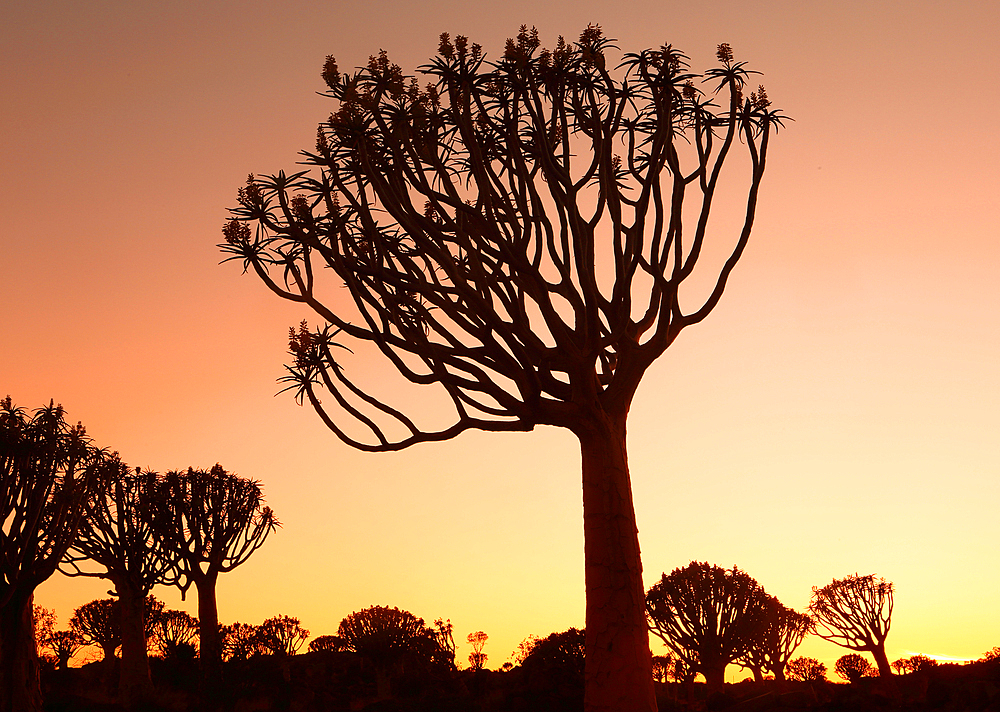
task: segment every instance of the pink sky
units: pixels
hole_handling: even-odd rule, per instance
[[[131,464],[163,470],[215,464],[260,481],[284,526],[246,565],[219,581],[220,619],[256,623],[277,614],[295,615],[316,635],[333,633],[344,615],[372,604],[398,606],[425,618],[450,617],[460,640],[477,629],[488,632],[488,667],[501,665],[521,639],[584,624],[579,448],[569,433],[546,429],[517,435],[475,434],[394,454],[372,456],[347,449],[279,388],[287,327],[310,315],[278,301],[232,263],[219,267],[220,228],[246,174],[291,170],[332,106],[317,93],[324,56],[334,54],[343,68],[362,64],[382,47],[408,72],[433,55],[440,31],[467,35],[495,58],[520,23],[538,26],[546,46],[597,21],[627,52],[671,42],[688,53],[696,70],[709,66],[721,41],[759,72],[772,100],[797,120],[773,142],[753,239],[716,313],[683,335],[647,375],[630,414],[629,446],[646,580],[696,559],[744,569],[788,605],[802,610],[812,587],[856,571],[886,576],[898,589],[887,653],[976,657],[1000,642],[1000,516],[1000,339],[997,94],[992,77],[997,12],[991,3],[729,2],[671,7],[665,3],[521,2],[159,3],[110,1],[15,3],[0,26],[0,321],[6,334],[0,354],[0,393],[29,408],[53,398]],[[66,622],[75,607],[105,593],[107,583],[57,576],[39,588],[37,600]],[[798,651],[831,663],[846,651],[812,637]],[[153,591],[173,607],[195,608],[167,588]]]

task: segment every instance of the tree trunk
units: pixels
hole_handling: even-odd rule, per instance
[[[40,712],[42,708],[39,661],[35,642],[32,610],[33,594],[15,593],[0,611],[0,712]]]
[[[872,647],[871,652],[876,662],[879,673],[879,677],[884,678],[893,678],[893,672],[885,651],[884,642]]]
[[[121,606],[121,668],[119,690],[120,699],[127,709],[133,709],[150,701],[153,696],[153,688],[150,673],[145,633],[144,608],[145,595],[126,583],[115,582]]]
[[[195,580],[198,596],[199,638],[199,651],[200,667],[205,680],[216,681],[221,671],[221,644],[216,597],[217,575],[208,575]]]
[[[764,679],[763,673],[761,667],[757,666],[751,666],[750,669],[753,675],[755,683],[763,683]]]
[[[702,674],[705,675],[707,692],[710,694],[723,691],[725,680],[725,671],[726,663],[722,664],[702,667]]]
[[[580,440],[582,456],[586,598],[586,647],[584,708],[586,712],[650,712],[656,710],[639,545],[626,452],[626,407],[618,416],[602,413],[603,417],[576,432]]]

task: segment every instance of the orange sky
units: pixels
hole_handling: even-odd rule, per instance
[[[277,393],[288,326],[309,315],[279,302],[232,264],[218,267],[220,228],[245,174],[290,170],[332,105],[317,95],[324,56],[334,54],[345,69],[383,48],[408,71],[432,56],[440,31],[467,35],[495,58],[520,23],[536,24],[547,46],[595,21],[627,51],[673,42],[705,69],[722,41],[759,71],[774,103],[796,119],[772,144],[754,236],[717,312],[687,332],[649,372],[630,413],[629,448],[647,583],[693,559],[740,566],[789,606],[804,608],[812,587],[856,571],[887,576],[899,589],[887,653],[976,657],[1000,642],[1000,516],[1000,340],[997,93],[992,68],[998,14],[993,3],[873,2],[666,3],[522,2],[149,2],[48,0],[6,7],[0,31],[0,291],[0,393],[29,408],[54,398],[129,463],[161,470],[215,464],[260,481],[284,526],[245,566],[219,580],[220,620],[256,623],[276,614],[296,615],[315,635],[333,633],[344,615],[372,604],[399,606],[425,618],[450,617],[459,640],[477,629],[488,632],[488,667],[501,664],[522,638],[584,624],[579,448],[569,433],[547,429],[525,434],[466,434],[454,441],[381,456],[352,452],[324,430],[315,415]],[[57,576],[38,589],[38,603],[55,609],[63,626],[75,607],[105,593],[107,583]],[[832,663],[844,650],[813,637],[798,651]],[[154,591],[174,607],[182,605],[173,590]]]

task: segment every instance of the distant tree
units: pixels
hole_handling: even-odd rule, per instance
[[[1000,661],[1000,646],[997,646],[986,652],[979,660],[979,662],[983,662]]]
[[[687,57],[670,45],[613,58],[614,43],[591,24],[574,44],[560,39],[553,50],[541,49],[537,32],[524,27],[494,62],[486,62],[481,46],[442,34],[438,56],[419,70],[432,81],[424,91],[382,52],[357,73],[342,76],[332,56],[322,72],[337,108],[320,128],[315,151],[303,154],[316,171],[249,180],[224,231],[223,250],[255,272],[276,295],[314,309],[329,325],[293,334],[288,381],[342,441],[366,451],[397,450],[419,442],[446,440],[466,430],[526,431],[543,424],[569,428],[582,443],[588,642],[587,709],[655,710],[648,635],[643,614],[641,566],[626,453],[626,422],[630,404],[644,373],[686,327],[701,321],[715,308],[750,236],[771,133],[782,123],[762,87],[744,97],[749,72],[727,44],[717,47],[721,66],[700,75],[688,71]],[[451,424],[422,426],[353,381],[335,356],[334,334],[378,348],[411,383],[438,386],[455,411]],[[744,216],[718,273],[706,272],[707,299],[682,309],[681,285],[696,272],[724,162],[745,147],[749,174]],[[346,287],[346,300],[321,301],[320,292],[336,279]],[[723,95],[718,105],[693,84],[699,79]],[[356,421],[371,438],[358,440],[343,420]],[[695,224],[682,231],[683,216]]]
[[[655,682],[665,683],[673,677],[674,665],[677,657],[671,653],[663,655],[654,655],[652,659],[653,661],[653,677]]]
[[[81,424],[71,425],[66,422],[64,408],[51,402],[30,415],[7,397],[0,400],[0,712],[34,712],[42,708],[38,654],[34,636],[33,595],[37,586],[50,577],[75,537],[84,512],[83,504],[99,491],[103,483],[104,453],[93,446]]]
[[[206,678],[217,673],[222,657],[216,590],[218,576],[242,564],[263,544],[267,537],[279,524],[270,508],[265,505],[260,483],[229,473],[218,464],[208,471],[189,468],[186,472],[168,471],[161,484],[160,506],[157,511],[156,529],[176,566],[166,574],[166,582],[179,588],[183,596],[193,583],[197,591],[200,649],[199,660]]]
[[[901,675],[916,672],[937,666],[938,661],[922,654],[918,654],[905,658],[898,659],[890,665],[896,673]]]
[[[788,661],[785,671],[787,679],[795,681],[825,681],[827,669],[825,665],[814,658],[806,657],[798,657]]]
[[[37,604],[33,604],[32,611],[33,626],[36,643],[40,646],[44,640],[53,634],[57,618],[54,610],[47,609]]]
[[[519,643],[517,648],[511,653],[511,658],[516,665],[521,665],[529,653],[539,641],[541,639],[536,635],[530,634]]]
[[[112,661],[115,657],[115,652],[121,644],[121,623],[117,600],[112,598],[94,600],[82,605],[76,609],[70,621],[71,629],[80,635],[86,644],[101,648],[104,661]]]
[[[570,628],[566,631],[553,633],[546,637],[538,640],[531,648],[521,665],[530,672],[540,673],[539,677],[550,677],[554,676],[583,680],[585,669],[586,639],[585,631],[575,628]]]
[[[155,622],[151,638],[154,646],[162,657],[168,659],[175,659],[183,657],[192,657],[196,649],[194,644],[198,637],[199,624],[197,619],[180,610],[164,610]]]
[[[865,677],[871,677],[877,674],[876,669],[861,655],[855,653],[851,653],[843,656],[836,661],[835,666],[835,672],[848,682],[855,683]]]
[[[477,671],[484,669],[486,661],[488,656],[482,652],[484,646],[488,639],[488,635],[482,631],[477,631],[467,636],[467,642],[472,646],[473,650],[469,657],[470,668]]]
[[[329,651],[332,652],[345,652],[348,648],[346,642],[338,636],[332,635],[322,635],[310,641],[308,648],[309,652]]]
[[[52,653],[55,659],[56,669],[64,669],[68,668],[70,660],[79,649],[85,645],[82,636],[72,629],[55,631],[43,641],[42,645]]]
[[[264,654],[265,650],[261,643],[261,637],[257,626],[238,622],[220,628],[220,637],[222,654],[225,660],[246,660],[256,656]]]
[[[719,690],[723,686],[726,666],[747,654],[764,630],[767,616],[768,596],[754,579],[736,567],[728,569],[695,561],[685,567],[676,569],[652,586],[646,596],[647,612],[653,632],[691,668],[703,674],[710,689]]]
[[[258,629],[260,645],[271,655],[295,655],[309,636],[309,631],[301,627],[299,619],[283,615],[279,615],[264,621]]]
[[[65,557],[60,570],[67,575],[104,578],[113,584],[120,604],[121,624],[121,677],[119,685],[120,696],[128,708],[148,702],[153,694],[148,657],[147,634],[154,622],[145,620],[145,601],[153,586],[164,582],[167,572],[176,563],[174,550],[165,549],[162,538],[157,536],[153,524],[161,490],[159,475],[150,471],[132,470],[114,454],[108,461],[109,481],[102,495],[90,500],[77,538]]]
[[[871,653],[875,660],[881,677],[892,677],[892,670],[885,651],[885,641],[889,631],[893,604],[893,584],[875,576],[855,574],[840,580],[835,579],[823,588],[813,587],[809,611],[817,626],[816,632],[819,637],[851,650]]]
[[[438,618],[434,622],[430,629],[441,659],[446,666],[453,670],[456,668],[455,660],[456,646],[453,635],[453,627],[449,618],[446,622],[443,618]]]
[[[407,665],[433,661],[439,646],[434,631],[426,627],[423,620],[406,611],[396,608],[375,606],[350,614],[341,621],[337,635],[346,643],[348,650],[356,653],[373,666],[376,677],[376,694],[381,700],[392,697],[391,678],[401,673]]]
[[[753,671],[755,681],[763,681],[765,671],[772,673],[775,679],[779,681],[785,680],[785,666],[793,653],[808,632],[812,630],[814,624],[810,616],[785,607],[776,597],[766,596],[766,614],[763,627],[759,635],[754,638],[748,651],[734,662]]]

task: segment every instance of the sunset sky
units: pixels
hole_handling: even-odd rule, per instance
[[[319,96],[324,56],[335,55],[342,69],[362,65],[381,48],[409,73],[436,53],[438,33],[466,34],[495,59],[521,23],[537,26],[545,47],[598,22],[625,52],[673,43],[701,70],[713,65],[716,45],[726,41],[761,77],[773,102],[796,120],[772,142],[753,238],[716,312],[686,332],[649,371],[633,404],[629,423],[629,453],[646,583],[694,559],[744,569],[788,606],[804,610],[812,588],[855,572],[883,575],[898,587],[887,654],[975,658],[1000,641],[1000,288],[1000,141],[994,31],[1000,19],[994,2],[621,2],[333,2],[42,0],[7,4],[0,27],[0,395],[32,409],[55,398],[96,440],[131,464],[162,471],[216,464],[260,482],[283,527],[243,567],[219,579],[219,620],[255,623],[280,613],[297,617],[314,635],[333,634],[344,615],[371,605],[398,606],[426,619],[451,618],[464,662],[468,632],[486,631],[488,668],[502,665],[522,638],[584,625],[583,544],[579,446],[570,433],[546,427],[526,434],[475,433],[393,454],[365,454],[341,445],[312,412],[278,391],[289,326],[312,314],[281,302],[233,263],[220,265],[220,230],[246,174],[291,171],[334,104]],[[55,576],[35,596],[65,626],[75,607],[106,594],[108,582]],[[812,637],[797,651],[832,664],[846,650]],[[153,593],[173,607],[197,608],[160,586]],[[722,219],[738,205],[718,205]]]

